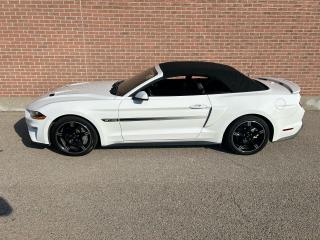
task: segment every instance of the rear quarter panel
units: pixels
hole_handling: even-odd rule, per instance
[[[278,132],[280,127],[279,122],[280,119],[288,115],[288,112],[277,108],[276,105],[277,99],[282,99],[283,97],[282,93],[272,92],[270,89],[265,91],[234,93],[211,95],[209,97],[212,107],[212,112],[205,127],[203,129],[200,135],[201,138],[210,138],[213,142],[220,143],[222,142],[223,136],[225,131],[232,121],[242,116],[251,114],[260,115],[268,119],[273,126],[274,132]],[[294,114],[294,109],[291,113]]]

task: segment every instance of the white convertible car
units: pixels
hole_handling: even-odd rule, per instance
[[[148,69],[128,80],[122,81],[108,81],[86,82],[67,85],[51,92],[28,105],[25,114],[28,130],[32,141],[51,145],[60,152],[69,155],[75,156],[87,154],[99,144],[103,146],[124,143],[174,143],[188,142],[211,143],[222,143],[232,152],[246,155],[258,152],[266,145],[269,140],[273,142],[295,136],[302,127],[303,109],[300,105],[300,87],[291,81],[267,77],[253,80],[231,67],[220,64],[205,62],[167,62]]]

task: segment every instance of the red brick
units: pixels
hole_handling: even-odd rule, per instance
[[[206,0],[101,0],[73,1],[31,0],[26,1],[8,0],[0,5],[0,96],[39,95],[53,88],[72,82],[103,80],[125,79],[145,68],[164,61],[179,60],[204,60],[228,64],[253,77],[262,76],[275,76],[290,79],[300,84],[305,95],[320,95],[320,9],[319,0],[296,1],[253,0],[249,1],[229,0],[218,1]]]

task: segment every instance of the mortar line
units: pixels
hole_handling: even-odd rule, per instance
[[[80,5],[80,14],[81,18],[82,32],[82,39],[84,47],[84,53],[85,69],[86,81],[88,81],[88,74],[87,57],[87,53],[86,49],[87,50],[85,34],[83,15],[82,6],[82,0],[79,1]]]

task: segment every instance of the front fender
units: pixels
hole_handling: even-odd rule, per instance
[[[76,110],[65,112],[59,111],[59,113],[55,112],[49,112],[45,110],[41,110],[42,113],[47,116],[46,122],[44,123],[42,128],[43,138],[44,143],[49,144],[50,144],[50,135],[49,137],[51,127],[54,122],[59,118],[64,116],[68,116],[72,115],[84,118],[85,119],[91,123],[97,129],[100,139],[102,145],[104,145],[104,140],[105,138],[103,130],[101,126],[102,125],[98,123],[98,119],[93,118],[93,117],[88,114],[84,113],[85,112],[75,111]]]

